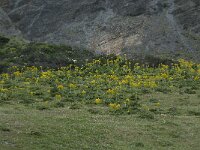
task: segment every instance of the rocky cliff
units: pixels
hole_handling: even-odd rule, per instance
[[[7,35],[20,35],[20,31],[16,29],[14,25],[13,26],[12,22],[9,17],[3,10],[4,9],[0,8],[0,34]]]
[[[200,43],[200,0],[0,0],[0,29],[0,34],[21,35],[26,39],[32,41],[67,44],[78,47],[82,47],[93,50],[97,53],[117,53],[115,54],[126,53],[132,56],[134,53],[158,55],[162,54],[177,56],[187,53],[190,57],[195,58],[199,55]]]

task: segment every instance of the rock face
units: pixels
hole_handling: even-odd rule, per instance
[[[9,35],[15,35],[19,36],[20,35],[20,31],[16,29],[14,25],[13,26],[12,22],[6,13],[0,8],[0,34]]]
[[[78,47],[82,47],[93,50],[97,53],[117,53],[115,54],[125,53],[132,55],[135,53],[159,55],[159,54],[176,55],[180,55],[186,52],[193,57],[199,55],[200,43],[200,0],[9,0],[0,0],[0,6],[3,10],[0,9],[0,33],[13,35],[16,32],[21,32],[25,39],[32,41],[67,44]],[[4,24],[2,28],[2,22],[9,22]],[[12,33],[10,30],[16,31]]]

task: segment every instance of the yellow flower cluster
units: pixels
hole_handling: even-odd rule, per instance
[[[60,90],[63,90],[64,88],[64,86],[60,84],[61,85],[59,85],[56,87]]]
[[[113,89],[109,89],[108,88],[107,93],[112,95],[116,93],[117,92]]]
[[[98,98],[96,99],[95,100],[95,101],[96,104],[100,104],[104,101],[102,99]]]
[[[111,103],[110,102],[109,107],[114,110],[119,110],[121,106],[120,104],[115,103]]]
[[[71,83],[69,85],[70,88],[76,88],[77,86],[75,84]]]
[[[114,60],[106,60],[104,63],[99,60],[94,60],[94,62],[88,63],[82,68],[69,66],[54,70],[42,70],[42,68],[33,67],[24,67],[21,69],[16,67],[12,67],[12,72],[0,74],[0,92],[7,93],[3,96],[18,93],[14,97],[18,94],[19,95],[23,92],[35,99],[42,99],[41,96],[60,101],[64,97],[71,99],[77,99],[81,101],[85,101],[97,104],[106,104],[110,103],[108,106],[114,110],[118,110],[123,107],[125,102],[123,100],[128,98],[132,93],[137,92],[149,91],[151,92],[157,90],[159,92],[163,85],[170,90],[177,87],[178,84],[188,81],[193,82],[199,87],[200,82],[200,64],[196,64],[182,59],[180,59],[178,63],[171,66],[161,64],[157,67],[144,66],[137,64],[131,66],[130,63],[123,58],[120,57]],[[126,101],[127,106],[130,102]]]
[[[44,79],[48,79],[52,77],[52,73],[49,69],[48,71],[44,72],[41,73],[41,77],[40,78]]]
[[[17,71],[13,73],[16,77],[18,77],[22,75],[23,74],[18,71]]]

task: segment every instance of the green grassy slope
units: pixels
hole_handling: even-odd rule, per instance
[[[31,149],[35,150],[44,149],[64,149],[71,149],[76,150],[89,149],[130,150],[134,149],[157,150],[173,149],[180,150],[198,150],[200,145],[199,141],[200,137],[200,116],[199,97],[196,95],[190,95],[186,94],[182,95],[178,94],[171,94],[169,95],[156,93],[154,94],[145,96],[144,98],[158,97],[163,103],[161,107],[165,109],[170,108],[168,114],[163,114],[155,115],[154,119],[145,118],[135,115],[109,115],[104,107],[98,106],[84,106],[79,109],[69,109],[70,103],[64,108],[40,111],[29,107],[25,107],[21,105],[0,105],[0,149],[5,150],[12,150]],[[95,113],[91,111],[91,109],[100,110],[101,113]],[[176,108],[179,113],[174,110],[171,108]]]
[[[95,149],[103,150],[107,149],[112,150],[140,150],[163,150],[167,149],[184,150],[198,150],[200,146],[199,140],[200,134],[200,65],[192,62],[181,59],[176,63],[167,59],[155,59],[150,56],[147,60],[140,60],[140,64],[133,61],[128,60],[124,57],[99,56],[100,59],[96,59],[85,64],[85,59],[91,59],[95,56],[89,52],[82,54],[77,50],[64,46],[49,45],[41,43],[27,43],[13,39],[1,38],[0,43],[1,71],[7,71],[0,74],[0,150],[42,150],[67,149],[72,150]],[[23,67],[25,64],[33,67]],[[164,63],[170,65],[164,65],[159,63]],[[76,64],[73,60],[77,60]],[[145,65],[141,63],[148,63]]]

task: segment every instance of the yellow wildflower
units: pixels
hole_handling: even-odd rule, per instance
[[[0,92],[8,92],[9,90],[4,88],[0,88]]]
[[[112,89],[108,89],[107,92],[109,94],[115,94],[115,91]]]
[[[115,80],[113,81],[118,80],[118,77],[115,75],[110,75],[108,76],[111,80]]]
[[[97,82],[94,80],[93,80],[89,83],[94,84]]]
[[[110,102],[109,107],[114,110],[119,110],[121,106],[120,104],[115,103],[111,103]]]
[[[49,70],[45,72],[42,72],[41,74],[41,78],[46,79],[48,79],[52,76],[52,72]]]
[[[64,88],[64,86],[63,85],[59,85],[56,87],[60,90],[63,90]]]
[[[96,99],[95,100],[95,101],[96,104],[100,104],[104,101],[102,99],[98,98]]]
[[[131,87],[140,87],[141,86],[141,82],[135,83],[137,82],[132,82],[130,83]]]
[[[8,73],[5,73],[1,74],[1,75],[3,79],[8,79],[9,78],[9,74]]]
[[[69,86],[71,88],[76,88],[76,85],[72,83],[70,83]]]
[[[80,93],[84,95],[85,93],[86,95],[86,91],[84,90]]]
[[[162,73],[161,76],[162,78],[167,79],[168,78],[168,74],[164,73]]]
[[[17,71],[13,73],[16,77],[18,77],[22,75],[23,74],[18,71]]]
[[[197,75],[195,78],[194,76],[194,80],[197,81],[200,79]]]
[[[123,79],[120,83],[121,84],[127,84],[129,81],[127,79]]]
[[[156,104],[155,102],[155,106],[158,106],[159,108],[160,104],[158,101]]]

